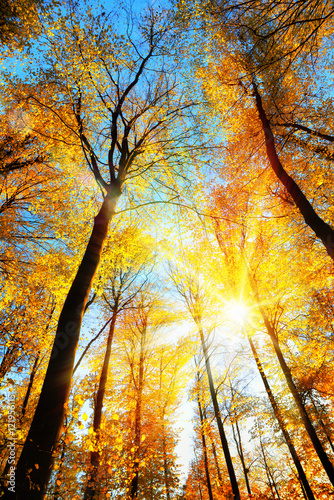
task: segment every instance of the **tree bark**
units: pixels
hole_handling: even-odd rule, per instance
[[[210,426],[208,426],[208,434],[211,442],[212,450],[212,451],[214,458],[217,474],[219,491],[222,493],[223,487],[223,482],[222,478],[219,464],[216,449],[215,443],[212,435]],[[204,406],[203,411],[203,415],[205,420],[207,420],[206,412]]]
[[[109,223],[114,213],[117,201],[120,195],[120,191],[106,196],[99,212],[95,218],[92,232],[85,253],[64,304],[59,320],[52,352],[40,397],[31,426],[16,468],[16,492],[7,491],[2,499],[39,500],[45,498],[47,485],[51,474],[57,444],[61,433],[70,387],[75,355],[79,337],[84,310],[99,262],[104,242],[107,236]]]
[[[146,328],[145,326],[141,334],[141,346],[139,364],[139,366],[137,396],[135,412],[134,446],[135,450],[134,453],[133,476],[131,481],[130,492],[130,496],[131,500],[137,499],[138,488],[139,472],[139,451],[141,440],[141,429],[142,397],[144,378],[144,363],[145,355],[144,351],[146,334]]]
[[[206,479],[209,498],[211,500],[213,500],[213,498],[211,482],[209,471],[208,460],[208,456],[205,436],[204,429],[204,421],[202,407],[201,405],[199,391],[197,393],[197,399],[200,418],[200,429],[203,451],[204,465],[205,469]]]
[[[284,169],[278,157],[270,124],[263,107],[262,100],[255,82],[253,80],[253,89],[258,113],[262,124],[262,128],[265,135],[265,141],[268,158],[271,166],[277,177],[282,183],[290,194],[303,217],[306,223],[314,232],[324,245],[329,256],[334,260],[334,230],[318,216],[314,209],[298,185]]]
[[[250,280],[251,285],[257,301],[257,304],[273,346],[280,365],[291,393],[294,399],[304,426],[313,444],[315,450],[331,483],[334,485],[334,468],[325,451],[318,437],[311,421],[292,378],[291,372],[287,365],[282,352],[280,348],[274,327],[271,324],[263,308],[260,304],[260,300],[256,284],[253,280]]]
[[[97,450],[90,452],[90,478],[87,484],[84,497],[84,500],[94,500],[98,498],[98,492],[97,488],[98,484],[98,477],[100,465],[100,453],[98,450],[102,417],[103,401],[105,393],[112,344],[117,316],[118,308],[117,304],[116,304],[110,325],[105,356],[102,368],[100,380],[97,394],[94,414],[93,427],[96,438],[96,446]]]
[[[162,442],[163,448],[164,468],[164,475],[166,491],[166,500],[171,500],[170,490],[168,465],[167,448],[166,438],[164,420],[163,421],[163,438]]]
[[[309,484],[295,448],[293,444],[290,436],[286,427],[283,417],[272,392],[265,374],[254,344],[250,335],[251,334],[247,334],[248,340],[255,360],[268,396],[276,418],[278,422],[283,435],[298,473],[300,481],[307,496],[306,498],[309,500],[315,500],[312,490]]]
[[[20,419],[21,423],[26,411],[27,407],[34,380],[37,370],[38,363],[39,359],[39,354],[37,354],[30,374],[29,382],[21,410],[21,415]]]
[[[213,381],[207,348],[205,342],[203,330],[201,326],[199,326],[199,330],[206,367],[206,370],[208,378],[211,397],[214,409],[215,416],[217,423],[222,446],[228,471],[233,494],[234,496],[234,500],[240,500],[240,494],[236,477],[234,469],[229,450],[228,444],[222,422],[218,403]]]
[[[261,450],[264,462],[265,469],[267,477],[268,483],[270,489],[272,494],[273,500],[276,500],[275,495],[275,491],[279,500],[280,498],[277,488],[276,483],[272,474],[266,458],[265,452],[262,440],[260,435],[260,442]]]
[[[249,470],[246,465],[243,451],[240,432],[237,419],[236,418],[235,423],[237,433],[235,433],[234,428],[232,423],[232,428],[234,439],[235,440],[239,456],[241,461],[244,474],[247,491],[250,498],[252,497],[251,489],[250,487],[248,475],[248,470]]]

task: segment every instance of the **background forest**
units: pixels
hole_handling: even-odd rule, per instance
[[[334,498],[334,375],[333,371],[334,335],[333,279],[334,239],[333,189],[334,183],[334,104],[333,100],[334,8],[330,0],[211,0],[158,2],[98,0],[0,0],[1,85],[0,178],[0,355],[1,406],[0,439],[1,464],[0,495],[2,499],[37,500],[219,500],[322,500]],[[192,410],[191,459],[182,473],[184,408]]]

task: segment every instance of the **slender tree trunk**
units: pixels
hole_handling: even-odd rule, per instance
[[[20,346],[18,345],[14,345],[11,349],[8,347],[2,359],[0,367],[0,381],[1,383],[6,374],[11,368],[15,361],[16,352],[19,350]]]
[[[165,480],[166,494],[166,498],[167,500],[171,500],[170,494],[169,477],[168,465],[167,448],[166,435],[165,422],[164,420],[165,416],[163,411],[162,418],[162,447],[164,459],[164,474]]]
[[[34,380],[37,370],[38,363],[39,359],[39,354],[37,354],[30,375],[29,382],[25,396],[22,406],[21,413],[20,421],[22,422],[22,420],[25,415],[28,403]]]
[[[28,402],[32,387],[37,368],[39,358],[39,354],[38,354],[35,359],[30,375],[29,381],[25,397],[23,403],[21,411],[20,420],[19,418],[20,425],[22,424],[22,420],[25,414]],[[10,464],[7,459],[4,469],[3,468],[2,477],[0,483],[0,492],[5,491],[5,485],[7,481],[8,477],[8,473],[10,468]]]
[[[200,495],[200,500],[203,500],[203,498],[201,486],[201,474],[198,460],[195,449],[194,448],[194,453],[196,462],[197,470],[198,483],[198,487]]]
[[[99,444],[102,416],[103,402],[107,380],[108,370],[110,360],[111,350],[117,316],[118,306],[116,302],[113,313],[108,335],[106,351],[102,368],[100,380],[97,394],[94,414],[93,427],[96,438],[95,446],[98,448]],[[84,498],[84,500],[94,500],[98,498],[98,478],[100,463],[100,454],[98,449],[90,452],[90,470],[89,474],[90,478],[87,483]]]
[[[213,381],[209,359],[203,331],[201,325],[199,325],[199,331],[202,345],[203,353],[205,361],[211,397],[214,409],[215,416],[217,423],[225,459],[227,465],[232,491],[234,496],[234,500],[240,500],[240,495],[238,486],[233,465],[231,458],[227,440],[220,415],[220,411],[214,386]]]
[[[334,486],[334,469],[318,437],[311,421],[308,415],[292,378],[291,372],[287,365],[279,345],[275,331],[271,324],[262,307],[258,306],[260,310],[262,317],[271,340],[282,370],[291,393],[295,401],[305,428],[313,444],[315,450],[327,474],[330,481]]]
[[[332,452],[334,452],[334,446],[331,438],[329,434],[326,426],[320,415],[317,407],[312,396],[310,394],[310,398],[315,411],[316,415],[323,430],[329,444],[331,448]]]
[[[290,436],[286,427],[283,417],[272,392],[265,374],[254,344],[251,338],[250,334],[247,334],[248,340],[255,360],[267,393],[269,399],[273,409],[274,413],[284,437],[294,463],[298,472],[298,476],[302,486],[307,496],[306,498],[309,500],[315,500],[312,490],[309,484],[295,448],[293,444]]]
[[[215,445],[214,440],[212,436],[210,425],[208,425],[208,435],[210,439],[211,443],[212,451],[214,458],[217,473],[219,490],[220,489],[222,490],[223,485],[223,481],[222,478],[219,464]],[[203,409],[203,415],[205,420],[207,421],[207,417],[205,407]]]
[[[139,451],[141,440],[141,424],[142,402],[142,396],[144,377],[144,360],[145,356],[144,351],[146,332],[145,327],[144,330],[141,334],[141,347],[139,363],[138,385],[137,392],[137,398],[135,412],[134,446],[135,450],[134,455],[133,476],[131,481],[130,492],[130,496],[131,500],[137,499],[138,488],[139,472],[139,466],[140,462],[139,457]]]
[[[59,500],[61,497],[61,488],[63,480],[63,471],[66,445],[64,441],[62,448],[62,450],[59,463],[59,468],[57,474],[56,482],[55,487],[53,494],[53,500]]]
[[[169,475],[168,467],[167,450],[164,422],[163,424],[163,442],[162,440],[163,448],[164,468],[164,475],[166,491],[166,498],[167,500],[171,500],[170,492]]]
[[[95,218],[92,233],[82,260],[66,299],[60,316],[52,352],[40,397],[28,435],[16,468],[16,492],[7,491],[2,499],[39,500],[45,497],[47,485],[51,474],[56,447],[59,439],[64,418],[66,404],[68,400],[75,355],[79,337],[84,310],[99,262],[104,242],[107,236],[109,223],[113,215],[120,192],[115,196],[107,195],[99,212]]]
[[[266,458],[264,447],[262,442],[261,435],[260,437],[260,444],[263,458],[267,477],[269,485],[270,488],[273,496],[273,500],[277,500],[275,498],[275,491],[279,500],[280,498],[277,488],[276,483],[272,474]]]
[[[318,437],[311,421],[292,378],[291,371],[287,365],[282,352],[280,348],[274,327],[271,324],[261,304],[256,281],[248,274],[251,287],[254,293],[257,303],[257,305],[263,319],[264,324],[266,328],[287,383],[291,393],[294,399],[304,426],[313,444],[315,450],[331,483],[334,485],[334,468],[325,451]]]
[[[197,395],[197,399],[200,418],[200,430],[202,442],[204,463],[206,478],[208,492],[209,498],[211,500],[213,500],[213,498],[211,482],[209,471],[208,460],[208,456],[205,436],[204,429],[204,421],[202,408],[200,400],[199,390],[199,386],[198,388]]]
[[[241,461],[245,479],[247,491],[250,498],[252,494],[249,482],[248,473],[248,469],[245,462],[244,456],[241,439],[241,436],[239,428],[237,418],[235,421],[236,430],[236,434],[235,432],[233,424],[232,425],[232,429],[234,438],[237,448],[239,456]]]
[[[326,249],[329,256],[334,260],[334,230],[318,216],[314,209],[298,185],[284,169],[278,157],[270,124],[263,107],[261,96],[253,79],[253,90],[256,102],[257,110],[262,124],[262,128],[265,135],[265,141],[268,158],[271,166],[277,177],[282,183],[290,194],[308,226],[313,230],[316,235],[322,242]]]

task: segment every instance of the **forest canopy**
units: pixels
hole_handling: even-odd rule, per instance
[[[0,0],[1,87],[0,176],[0,372],[2,417],[0,427],[0,498],[24,500],[316,500],[328,500],[334,495],[334,322],[333,290],[334,252],[334,102],[333,74],[334,8],[330,0],[210,0],[157,2],[100,0]]]

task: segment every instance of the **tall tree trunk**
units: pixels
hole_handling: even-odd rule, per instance
[[[233,494],[234,496],[234,500],[240,500],[240,495],[238,486],[233,465],[231,458],[229,449],[228,444],[222,422],[218,403],[213,381],[209,359],[209,358],[203,331],[201,325],[198,325],[206,367],[206,370],[208,378],[211,397],[214,409],[215,417],[217,422],[218,428],[223,450],[228,471]]]
[[[208,430],[208,435],[210,439],[211,443],[212,451],[214,458],[217,474],[218,482],[218,486],[221,494],[222,492],[223,486],[223,482],[222,478],[219,464],[217,455],[216,448],[213,437],[212,436],[210,425],[209,424],[207,428]],[[203,415],[205,420],[207,421],[207,417],[205,407],[203,407]]]
[[[243,450],[242,445],[241,436],[239,428],[237,419],[235,419],[236,432],[235,432],[233,424],[232,425],[232,430],[237,449],[242,465],[243,470],[245,479],[246,486],[249,497],[253,496],[252,495],[248,476],[248,469],[245,462]]]
[[[90,478],[87,483],[84,498],[84,500],[95,500],[99,497],[97,489],[98,485],[98,478],[100,463],[100,454],[98,450],[102,417],[103,402],[107,380],[108,370],[110,360],[111,350],[118,310],[118,305],[116,304],[113,312],[108,335],[106,351],[102,368],[99,385],[97,393],[96,402],[94,413],[93,427],[96,438],[95,445],[97,449],[90,452],[90,469],[89,474]]]
[[[22,406],[20,420],[22,423],[22,420],[25,415],[29,399],[37,369],[39,358],[40,357],[39,353],[38,353],[34,361],[34,362],[30,375],[29,382],[25,396]]]
[[[255,360],[261,377],[264,385],[276,418],[279,424],[281,430],[284,437],[294,463],[298,472],[299,479],[304,490],[307,496],[306,498],[309,500],[315,500],[312,490],[309,484],[295,448],[293,444],[290,436],[286,427],[283,417],[272,392],[255,347],[250,334],[247,334],[248,340]]]
[[[169,473],[168,468],[167,447],[166,439],[164,421],[163,424],[163,441],[162,439],[163,449],[164,469],[164,474],[166,493],[166,500],[171,500],[170,491]]]
[[[139,466],[140,462],[139,457],[139,451],[141,440],[141,424],[142,402],[142,397],[144,377],[144,360],[145,356],[144,352],[146,332],[146,328],[141,333],[141,347],[139,363],[138,383],[137,392],[137,396],[135,412],[134,446],[135,450],[134,453],[133,476],[131,481],[130,492],[130,496],[131,500],[137,499],[138,488],[139,472]]]
[[[268,158],[271,166],[277,177],[282,183],[290,194],[308,226],[313,230],[316,235],[322,242],[326,249],[329,256],[334,260],[334,230],[318,216],[314,209],[298,185],[284,169],[278,157],[270,124],[263,107],[261,96],[253,79],[253,90],[256,102],[257,110],[262,124],[262,128],[265,136],[265,141]]]
[[[315,450],[331,483],[334,485],[334,468],[325,451],[318,437],[311,421],[292,378],[291,372],[287,365],[279,345],[275,330],[271,324],[261,304],[256,283],[251,279],[251,285],[257,301],[257,305],[262,316],[266,328],[287,383],[291,393],[294,399],[304,426],[313,444]]]
[[[63,444],[60,458],[59,463],[59,468],[57,472],[57,474],[54,491],[53,492],[53,500],[60,500],[62,497],[61,493],[61,489],[63,481],[63,472],[65,455],[66,445],[64,440]],[[63,437],[65,438],[67,432],[66,432]],[[63,487],[64,489],[64,484]]]
[[[312,396],[310,395],[309,395],[317,417],[322,429],[323,429],[324,433],[331,448],[332,452],[334,452],[334,447],[333,442],[328,432],[328,430],[324,422],[319,414],[319,411],[316,405]]]
[[[213,498],[211,482],[209,471],[208,458],[207,448],[204,430],[204,421],[202,408],[200,400],[199,388],[198,386],[197,395],[197,399],[200,418],[200,429],[203,451],[204,465],[205,469],[206,479],[209,498],[211,500],[213,500]]]
[[[47,485],[51,474],[56,447],[60,437],[66,406],[68,400],[75,355],[79,337],[84,310],[99,262],[104,242],[107,236],[109,223],[114,213],[117,201],[121,193],[106,196],[99,212],[95,218],[92,233],[82,260],[66,299],[60,316],[52,352],[39,400],[32,423],[16,468],[16,494],[8,490],[2,499],[33,500],[39,500],[45,498]]]
[[[279,500],[280,498],[276,484],[276,483],[273,476],[267,461],[263,444],[260,434],[260,442],[261,450],[264,462],[264,464],[268,481],[269,486],[271,490],[273,498],[273,500],[276,500],[275,495],[275,491]]]

